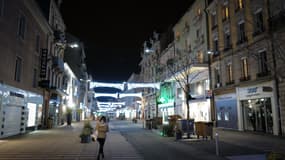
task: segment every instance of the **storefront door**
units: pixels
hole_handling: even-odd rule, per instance
[[[271,99],[269,98],[262,98],[258,99],[254,99],[246,100],[241,101],[243,112],[243,119],[245,130],[262,132],[269,133],[273,133],[273,119],[272,114]]]

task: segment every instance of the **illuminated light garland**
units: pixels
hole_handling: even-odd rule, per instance
[[[160,89],[160,83],[127,83],[127,88],[128,90],[136,88],[153,88]]]
[[[125,83],[108,83],[94,82],[90,82],[90,87],[88,88],[92,89],[96,87],[104,87],[115,88],[119,89],[123,91],[124,89]]]
[[[97,105],[113,105],[111,104],[116,105],[125,105],[125,102],[97,102]]]
[[[98,87],[107,87],[121,89],[119,90],[124,91],[125,87],[126,84],[128,90],[136,88],[153,88],[160,89],[160,85],[159,81],[158,83],[125,83],[127,82],[119,83],[108,83],[94,82],[90,82],[90,89]]]
[[[142,98],[142,92],[138,93],[121,93],[119,94],[119,98],[128,97],[137,97]]]
[[[100,97],[109,97],[118,98],[118,93],[95,93],[94,96],[95,98]]]
[[[97,93],[95,92],[94,96],[95,98],[100,97],[111,97],[116,98],[131,97],[137,97],[142,98],[142,92],[136,93]]]

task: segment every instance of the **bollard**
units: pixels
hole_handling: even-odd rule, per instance
[[[215,137],[216,151],[216,155],[219,156],[219,136],[217,132],[216,131]]]

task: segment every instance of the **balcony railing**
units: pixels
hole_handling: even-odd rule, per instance
[[[240,77],[240,82],[248,81],[252,78],[249,76],[242,76],[244,77]]]
[[[59,44],[59,43],[63,44],[67,41],[66,40],[64,32],[57,30],[55,30],[54,33],[54,40],[57,41],[55,42]]]
[[[220,83],[216,83],[214,86],[214,88],[219,88],[223,85]]]
[[[41,82],[40,80],[38,84],[39,86],[39,87],[47,89],[51,88],[50,87],[50,80],[41,80]]]
[[[264,71],[266,72],[261,72],[256,74],[256,77],[260,78],[261,77],[265,77],[270,75],[270,72],[268,71]]]
[[[252,35],[253,37],[257,36],[261,34],[265,31],[264,27],[261,28],[255,31]]]
[[[53,57],[53,68],[59,71],[60,72],[64,72],[64,63],[62,59],[58,57]]]
[[[239,45],[244,43],[248,41],[247,37],[242,38],[244,39],[239,39],[236,44]]]
[[[228,85],[232,85],[236,82],[233,80],[226,82],[227,87]]]

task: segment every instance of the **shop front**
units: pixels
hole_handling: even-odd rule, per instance
[[[6,85],[0,85],[1,96],[0,111],[0,124],[1,128],[0,129],[0,138],[7,137],[23,133],[25,133],[26,130],[25,125],[26,127],[27,114],[26,99],[26,95],[25,91]]]
[[[27,130],[35,130],[41,127],[42,125],[42,113],[43,99],[42,95],[37,94],[29,92],[27,94],[27,110],[28,114],[27,121]]]
[[[238,97],[239,115],[240,121],[239,119],[239,124],[240,130],[253,131],[258,132],[262,132],[277,135],[278,133],[278,116],[277,118],[278,113],[277,109],[276,96],[274,91],[273,82],[268,82],[259,85],[244,87],[237,88]]]
[[[237,102],[236,93],[231,93],[227,94],[224,94],[216,96],[215,97],[216,118],[217,122],[217,127],[221,128],[236,129],[236,130],[238,129],[237,112]]]
[[[190,113],[190,117],[196,122],[211,122],[211,118],[210,105],[210,99],[206,99],[202,100],[193,100],[189,102]]]
[[[170,102],[172,103],[159,104],[158,107],[162,115],[162,123],[165,124],[169,124],[168,117],[175,114],[174,111],[174,102]]]
[[[49,109],[48,122],[47,124],[48,128],[53,128],[51,127],[56,126],[60,124],[60,111],[59,113],[61,104],[61,98],[58,94],[54,93],[52,93],[50,98],[49,105]]]

